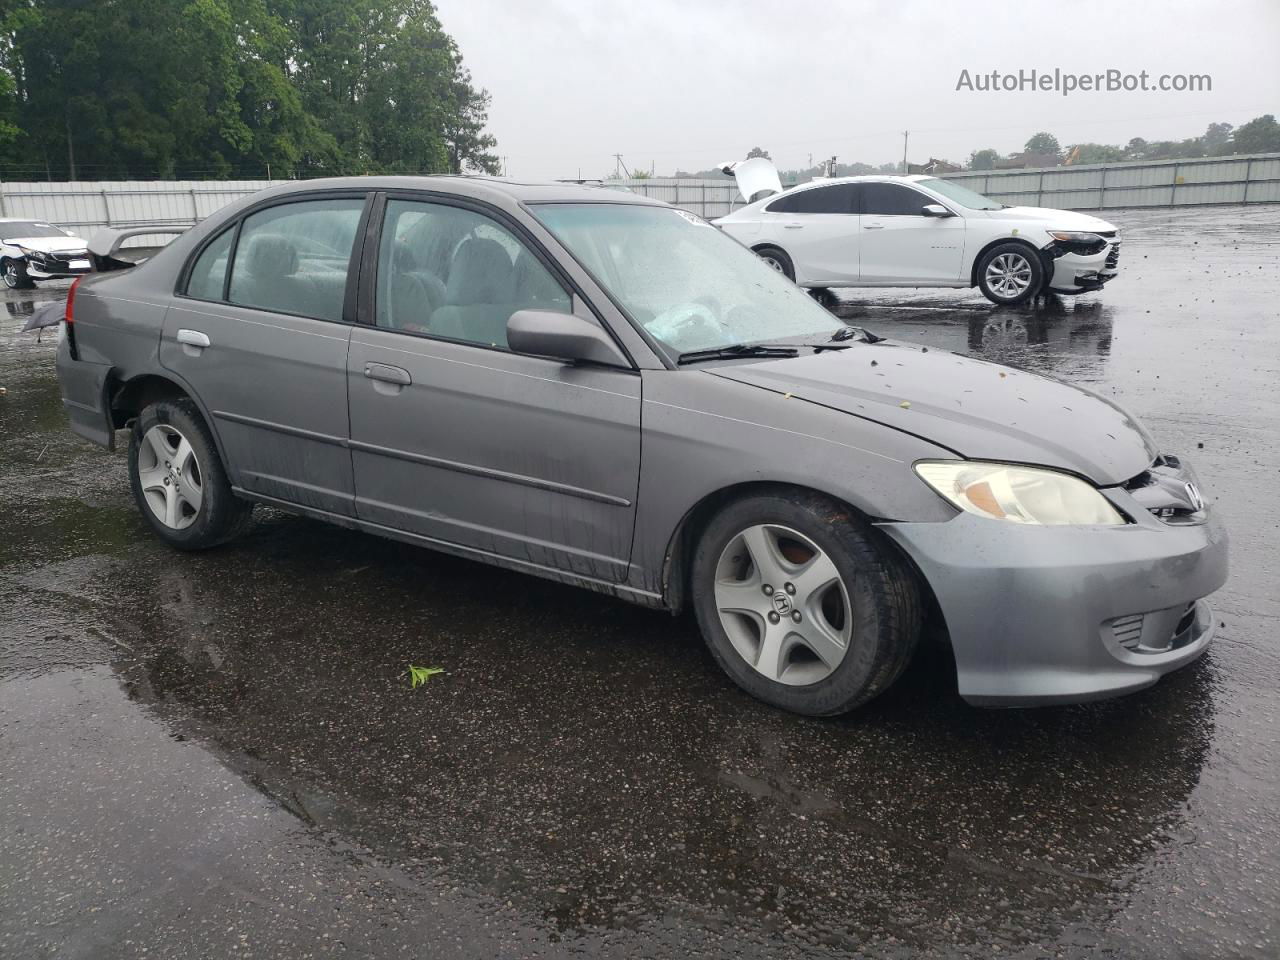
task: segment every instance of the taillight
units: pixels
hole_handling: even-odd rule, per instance
[[[72,360],[79,360],[74,328],[74,303],[77,289],[82,278],[77,277],[69,287],[64,316],[65,328],[65,335],[67,339],[69,355]]]
[[[74,303],[77,289],[82,277],[77,277],[69,287],[64,316],[65,322],[69,325],[74,322]]]

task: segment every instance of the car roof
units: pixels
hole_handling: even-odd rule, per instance
[[[936,178],[929,175],[862,175],[856,176],[818,179],[799,184],[784,191],[784,193],[822,186],[827,186],[835,184],[877,182],[915,183]]]
[[[577,202],[628,203],[667,206],[663,202],[608,186],[606,181],[599,184],[553,181],[529,181],[500,177],[473,175],[384,176],[376,175],[303,180],[272,188],[269,192],[274,195],[329,189],[422,190],[493,200],[501,198],[520,203]]]

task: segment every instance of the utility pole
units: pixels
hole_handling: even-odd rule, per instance
[[[903,131],[904,141],[903,164],[903,173],[905,176],[909,171],[908,158],[908,147],[909,131]]]
[[[505,154],[502,159],[503,161],[503,177],[509,176],[508,158]]]
[[[614,153],[616,163],[615,170],[620,179],[622,172],[626,172],[627,178],[631,176],[630,172],[623,161],[620,153]]]

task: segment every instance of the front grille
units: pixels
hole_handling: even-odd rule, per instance
[[[89,256],[87,249],[77,251],[60,251],[55,254],[44,254],[37,258],[30,258],[33,265],[48,272],[67,272],[72,269],[70,262],[74,260],[87,260]]]
[[[1144,614],[1136,614],[1128,616],[1116,618],[1110,622],[1113,637],[1119,645],[1130,651],[1135,651],[1140,646],[1145,616]]]
[[[1193,501],[1188,490],[1189,477],[1184,473],[1181,463],[1176,457],[1165,455],[1157,458],[1150,468],[1137,475],[1124,484],[1124,488],[1138,503],[1161,521],[1171,524],[1190,524],[1202,522],[1205,516],[1203,505],[1197,507]]]
[[[1105,262],[1105,266],[1109,269],[1114,269],[1117,267],[1120,250],[1120,243],[1117,241],[1112,243],[1110,251]]]

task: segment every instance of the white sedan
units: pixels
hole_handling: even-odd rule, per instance
[[[74,277],[89,273],[91,266],[86,241],[66,230],[45,221],[28,219],[2,218],[0,222],[0,276],[9,289],[30,289],[36,280]]]
[[[839,287],[977,287],[995,304],[1018,304],[1044,292],[1074,294],[1097,290],[1116,276],[1120,242],[1115,225],[1084,213],[1043,208],[1005,206],[953,182],[929,176],[873,176],[814,180],[783,192],[772,164],[749,161],[724,167],[736,174],[741,192],[755,201],[713,223],[800,285],[816,292]]]

